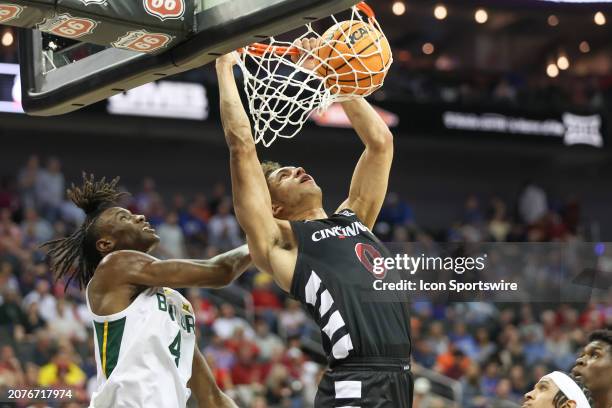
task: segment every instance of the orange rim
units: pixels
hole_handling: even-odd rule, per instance
[[[237,50],[241,53],[245,52],[257,56],[262,56],[266,54],[273,53],[280,55],[299,55],[300,51],[297,47],[289,46],[272,46],[268,44],[258,43],[254,43],[250,45]],[[375,14],[373,9],[363,1],[356,5],[357,9],[365,15],[371,21],[375,21]]]

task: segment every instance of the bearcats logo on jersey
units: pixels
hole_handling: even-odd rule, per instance
[[[373,246],[369,244],[361,243],[357,243],[355,246],[355,251],[356,255],[359,260],[369,272],[373,274],[376,279],[383,279],[386,275],[387,271],[382,264],[382,271],[378,272],[375,270],[374,265],[375,259],[382,257],[380,252]]]
[[[0,23],[5,23],[14,19],[18,18],[25,8],[22,6],[11,4],[0,4]]]
[[[74,17],[69,14],[64,13],[45,20],[43,23],[38,26],[39,30],[57,35],[62,37],[74,39],[85,35],[92,34],[94,30],[97,26],[99,22],[86,18],[78,17]]]
[[[130,31],[125,35],[112,43],[112,47],[126,49],[134,51],[150,53],[158,50],[168,45],[172,39],[171,35],[160,33],[150,33],[144,30]]]
[[[184,15],[186,7],[185,4],[185,0],[144,0],[144,5],[145,11],[149,14],[158,18],[162,21],[168,19],[179,19]]]

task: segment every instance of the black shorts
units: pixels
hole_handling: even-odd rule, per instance
[[[327,370],[320,383],[315,401],[315,408],[412,408],[413,382],[409,361],[400,359],[376,358],[349,358],[351,359]]]

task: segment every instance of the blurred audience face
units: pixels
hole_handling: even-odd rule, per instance
[[[155,190],[155,182],[152,178],[148,177],[143,180],[143,191],[146,192],[151,192]]]
[[[49,293],[50,287],[49,283],[45,280],[41,280],[37,283],[36,288],[36,290],[41,296]]]
[[[53,157],[48,159],[47,166],[47,170],[52,173],[59,173],[61,169],[61,165],[60,161],[56,158],[53,158]]]
[[[225,215],[229,215],[231,212],[232,207],[232,203],[230,199],[224,199],[219,205],[217,209],[218,216],[219,215],[223,216]]]
[[[235,315],[235,311],[232,305],[226,303],[221,306],[221,316],[228,319],[233,318]]]
[[[171,225],[177,225],[178,221],[178,217],[176,213],[174,212],[169,212],[166,218],[166,224]]]
[[[40,163],[39,159],[37,155],[34,155],[30,156],[26,164],[26,167],[31,170],[34,170],[38,168]]]
[[[258,320],[256,323],[255,329],[258,336],[263,337],[267,336],[269,332],[269,327],[265,320]]]
[[[253,402],[251,406],[253,408],[268,408],[268,405],[265,398],[263,397],[256,397],[253,401]]]
[[[501,399],[505,399],[509,398],[512,390],[512,385],[509,379],[501,379],[497,385],[496,389],[496,393],[497,397]]]

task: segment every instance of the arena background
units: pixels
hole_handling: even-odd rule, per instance
[[[610,4],[567,5],[527,0],[518,2],[490,1],[485,5],[472,2],[372,1],[394,49],[395,62],[384,88],[370,99],[393,125],[396,151],[388,198],[375,231],[387,241],[537,241],[586,242],[610,241],[612,230],[612,152],[609,120],[612,98]],[[101,176],[121,176],[123,186],[132,193],[128,208],[145,214],[162,235],[159,257],[208,257],[245,241],[231,212],[228,156],[220,127],[215,72],[210,65],[64,116],[41,119],[11,112],[0,113],[0,388],[73,388],[76,397],[60,406],[84,406],[95,374],[91,325],[78,290],[53,284],[39,243],[70,231],[82,218],[65,200],[64,189],[85,171]],[[600,292],[589,304],[420,304],[414,306],[413,333],[417,408],[454,407],[513,407],[542,374],[553,369],[568,370],[590,330],[612,326],[612,290]],[[316,331],[299,307],[284,297],[268,278],[252,269],[229,289],[187,292],[197,311],[201,345],[221,386],[244,407],[309,407],[312,403],[321,364]],[[333,107],[330,117],[309,124],[294,140],[281,140],[259,152],[261,158],[302,165],[324,189],[326,209],[333,210],[346,195],[350,176],[362,147],[352,130],[336,127],[343,119]],[[11,28],[0,27],[0,107],[6,111],[20,110],[15,97],[16,34]],[[581,143],[568,146],[571,130]],[[611,266],[609,251],[601,264]],[[573,123],[565,114],[581,115]]]

